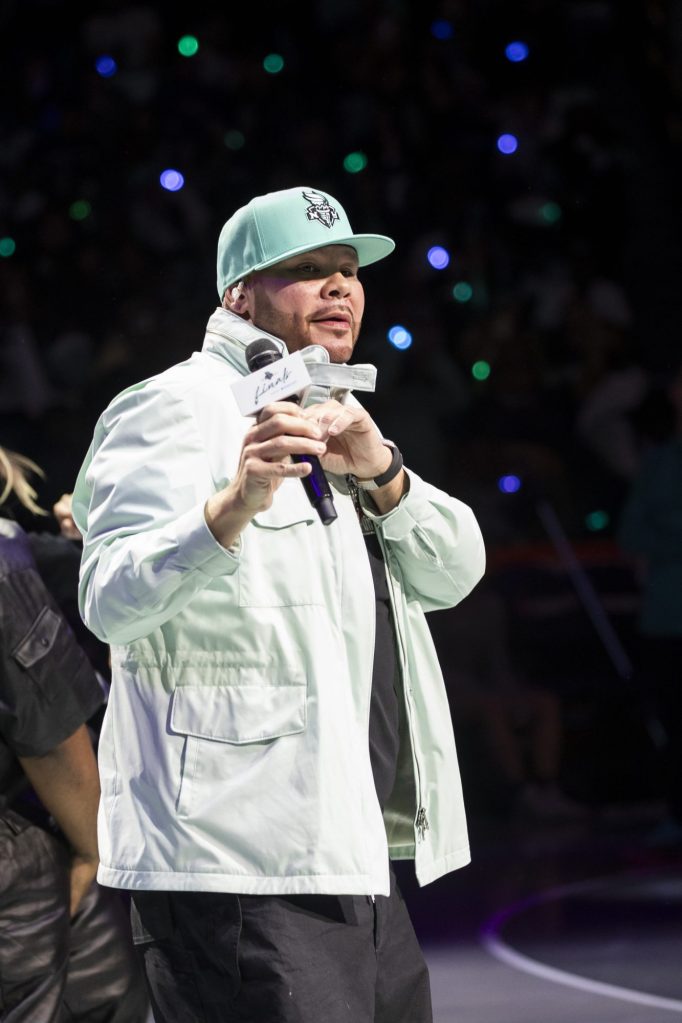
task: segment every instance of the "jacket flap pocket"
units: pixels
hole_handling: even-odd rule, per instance
[[[306,685],[243,685],[183,685],[173,692],[170,727],[174,732],[227,743],[238,744],[265,741],[303,731],[306,724]]]
[[[16,648],[13,653],[16,660],[23,668],[30,668],[38,661],[49,653],[53,646],[59,630],[61,622],[59,615],[49,607],[45,607],[39,614],[27,635]]]
[[[252,524],[258,527],[269,529],[282,529],[298,523],[311,523],[315,520],[316,514],[309,501],[299,479],[287,478],[282,483],[274,495],[271,507],[253,516]]]

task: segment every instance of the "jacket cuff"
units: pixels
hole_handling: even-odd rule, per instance
[[[179,567],[183,569],[198,570],[212,578],[233,574],[239,565],[241,546],[240,538],[229,548],[222,547],[211,532],[206,521],[204,511],[205,501],[179,517],[175,522],[175,534]]]
[[[382,534],[386,540],[397,542],[402,540],[410,534],[416,525],[422,525],[434,515],[434,509],[426,494],[426,486],[418,475],[403,467],[409,478],[409,486],[396,506],[385,514],[380,514],[375,507],[370,508],[368,499],[363,499],[362,491],[359,491],[363,510],[368,518],[372,519],[381,529]]]

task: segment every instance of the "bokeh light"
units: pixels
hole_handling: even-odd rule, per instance
[[[363,152],[357,151],[348,154],[344,159],[343,162],[344,169],[349,173],[358,173],[365,169],[368,161],[366,156]]]
[[[447,40],[452,38],[454,34],[453,24],[445,19],[437,19],[431,23],[431,33],[437,40]]]
[[[510,62],[517,63],[525,61],[529,55],[529,49],[526,43],[522,41],[513,41],[508,44],[505,49],[505,55]]]
[[[184,185],[184,177],[180,172],[174,169],[165,169],[160,176],[160,182],[163,188],[169,191],[174,192],[179,191]]]
[[[275,53],[273,53],[266,56],[263,61],[263,66],[266,72],[270,74],[276,74],[282,71],[284,64],[284,60],[282,56]]]
[[[16,243],[11,237],[7,236],[0,238],[0,257],[7,258],[12,256],[16,250]]]
[[[543,204],[540,210],[540,217],[545,223],[551,225],[558,222],[562,216],[562,211],[560,206],[556,202],[550,201]]]
[[[499,136],[497,140],[497,147],[499,151],[505,155],[513,154],[518,148],[518,140],[513,134],[505,133]]]
[[[180,54],[185,57],[192,57],[199,51],[199,43],[197,38],[192,35],[184,35],[178,42],[177,47]]]
[[[519,477],[515,475],[504,475],[498,479],[498,487],[501,492],[507,494],[517,493],[521,488],[522,483]]]
[[[459,281],[454,286],[452,290],[453,296],[458,303],[466,303],[470,301],[473,295],[473,288],[467,281]]]
[[[226,132],[223,140],[226,147],[234,151],[236,151],[244,147],[246,139],[244,135],[241,131],[233,129]]]
[[[478,381],[483,381],[489,378],[491,371],[491,366],[486,360],[480,360],[475,362],[471,368],[471,375]]]
[[[78,200],[73,202],[69,208],[69,215],[73,220],[80,221],[85,220],[90,214],[92,209],[90,203],[86,200]]]
[[[102,77],[108,78],[116,74],[118,68],[115,59],[109,55],[100,55],[95,62],[95,67],[98,74]]]
[[[595,532],[603,530],[609,525],[610,519],[609,514],[602,510],[596,510],[586,515],[585,523],[588,530]]]
[[[432,246],[427,253],[427,259],[429,263],[434,269],[441,270],[446,268],[449,264],[450,260],[450,256],[447,250],[441,246]]]
[[[404,326],[398,325],[394,325],[388,330],[387,335],[389,342],[396,348],[400,350],[404,350],[410,347],[413,340],[412,335]]]

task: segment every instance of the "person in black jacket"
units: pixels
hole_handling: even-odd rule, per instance
[[[0,932],[0,1018],[17,1023],[61,1023],[64,1019],[109,1023],[144,1023],[149,1005],[133,952],[124,910],[114,893],[99,888],[94,880],[98,861],[96,827],[99,784],[91,737],[86,723],[100,707],[105,697],[92,667],[38,573],[26,532],[8,517],[3,501],[12,494],[26,507],[36,512],[35,494],[27,483],[26,472],[33,464],[0,448]]]

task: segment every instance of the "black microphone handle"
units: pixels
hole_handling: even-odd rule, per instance
[[[312,467],[309,475],[300,479],[311,504],[317,511],[321,521],[324,525],[328,525],[338,517],[333,501],[329,482],[317,456],[311,455],[292,455],[292,461],[299,463],[306,462]],[[284,399],[300,405],[300,399],[297,394]]]
[[[306,477],[301,477],[301,481],[311,504],[315,508],[322,523],[327,526],[338,517],[333,501],[328,480],[319,460],[316,455],[292,455],[292,461],[297,463],[306,462],[311,466],[311,471]]]
[[[305,477],[300,478],[311,505],[316,509],[321,522],[326,526],[338,518],[333,501],[330,484],[318,458],[312,455],[292,455],[292,462],[307,462],[311,467],[311,472]],[[248,346],[245,353],[248,367],[253,372],[282,359],[282,355],[274,343],[266,339],[259,339]],[[301,399],[296,394],[284,399],[299,404]]]

